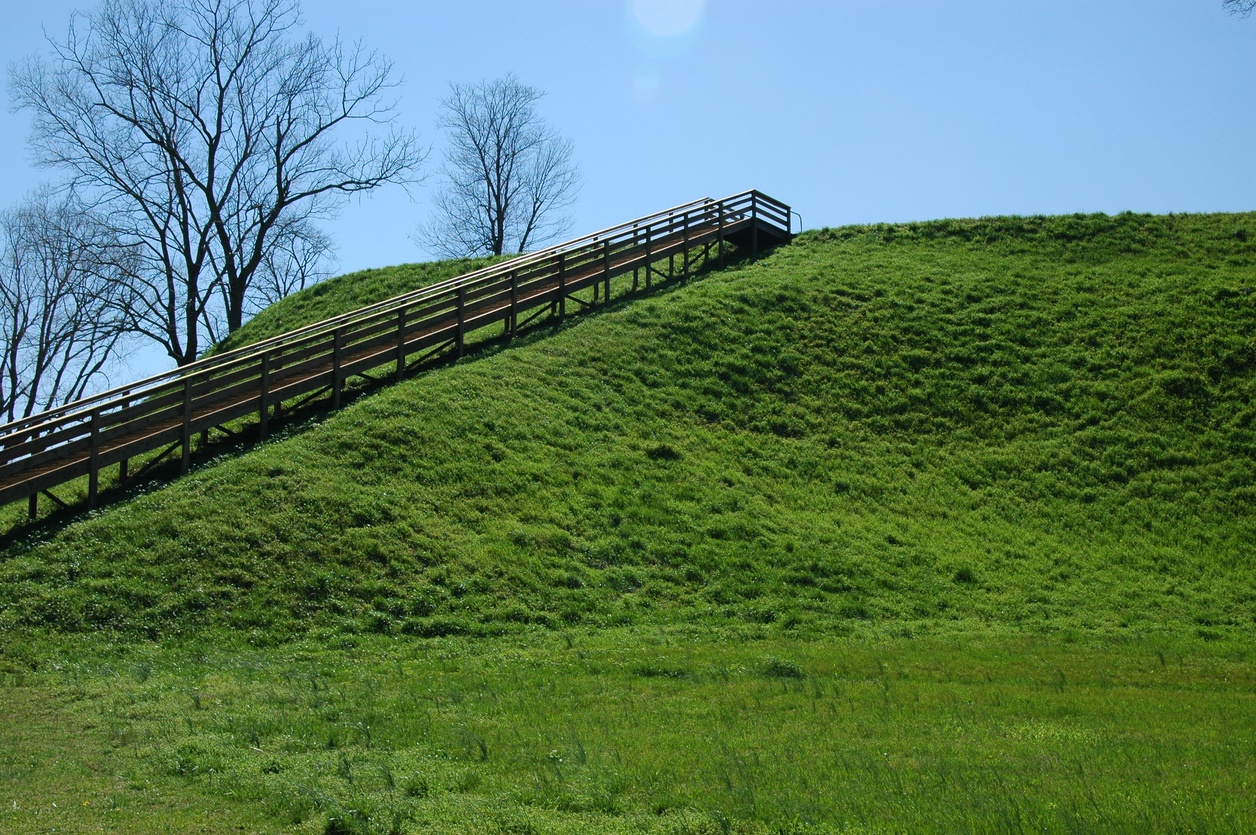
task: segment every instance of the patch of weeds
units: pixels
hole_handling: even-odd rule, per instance
[[[431,786],[425,775],[413,775],[403,780],[402,785],[403,793],[408,797],[419,799],[427,798],[431,793]]]
[[[474,791],[479,788],[483,781],[483,776],[477,769],[464,769],[455,774],[450,787],[451,791],[458,793],[469,793]]]
[[[972,585],[977,582],[977,578],[976,574],[972,568],[968,566],[962,566],[953,573],[953,581],[958,584],[968,585]]]
[[[659,678],[682,679],[690,677],[691,672],[683,668],[657,663],[640,663],[632,666],[631,671],[634,676],[645,678]]]
[[[767,678],[786,679],[801,679],[805,677],[805,671],[798,663],[788,659],[784,659],[773,656],[768,656],[761,665],[761,674]]]
[[[666,443],[649,446],[646,450],[647,457],[654,461],[678,461],[682,457],[680,452],[670,445]]]

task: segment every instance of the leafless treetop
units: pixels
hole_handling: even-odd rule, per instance
[[[195,359],[204,339],[215,340],[239,327],[252,304],[277,296],[299,276],[309,276],[330,245],[313,222],[334,212],[345,195],[412,179],[425,154],[413,134],[394,128],[393,65],[374,52],[301,34],[297,0],[105,0],[93,13],[73,20],[64,42],[53,42],[51,61],[33,57],[13,71],[12,85],[17,103],[33,115],[33,144],[41,162],[66,172],[77,189],[107,213],[122,234],[139,246],[145,262],[134,278],[138,294],[130,325],[160,343],[179,364]],[[388,126],[385,135],[374,135],[365,127]]]
[[[555,238],[569,228],[570,220],[560,212],[575,200],[580,176],[572,160],[572,143],[561,138],[538,114],[535,105],[545,94],[509,75],[502,78],[473,84],[450,84],[450,95],[443,100],[439,125],[447,132],[448,140],[442,185],[435,198],[436,218],[418,233],[419,242],[448,257],[519,252]]]

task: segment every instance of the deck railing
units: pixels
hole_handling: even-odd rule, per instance
[[[609,302],[612,277],[644,269],[648,287],[652,265],[666,257],[687,275],[691,250],[716,245],[722,258],[726,240],[757,252],[760,245],[790,238],[790,207],[759,192],[748,191],[719,200],[704,199],[686,203],[551,247],[512,259],[232,351],[212,355],[191,364],[0,426],[0,505],[29,496],[33,517],[39,492],[86,475],[89,507],[96,503],[101,470],[117,463],[120,481],[127,481],[129,460],[156,450],[179,455],[183,469],[188,468],[195,434],[252,414],[257,416],[259,436],[265,438],[273,409],[282,402],[327,391],[333,408],[339,406],[346,379],[392,363],[399,379],[419,354],[421,359],[452,351],[461,356],[468,332],[499,322],[512,337],[526,320],[548,310],[560,316],[574,293],[591,288]]]

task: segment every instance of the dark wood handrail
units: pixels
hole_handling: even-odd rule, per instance
[[[502,264],[490,266],[325,320],[232,351],[215,354],[180,367],[109,390],[39,413],[0,426],[0,446],[7,435],[60,415],[81,411],[97,404],[124,396],[135,396],[136,391],[232,361],[243,353],[256,354],[272,346],[278,346],[312,332],[320,332],[378,311],[390,311],[401,305],[474,281],[478,278],[495,276],[501,272]],[[609,236],[620,233],[626,227],[649,227],[685,211],[713,202],[707,198],[667,209],[557,245],[509,259],[510,269],[526,269],[529,265],[543,263],[559,252],[601,241]]]
[[[88,474],[90,503],[94,504],[99,472],[104,467],[162,447],[181,446],[186,468],[193,434],[251,413],[259,415],[264,435],[270,405],[328,388],[335,407],[345,378],[385,364],[398,363],[400,372],[410,354],[436,352],[447,343],[461,350],[466,333],[498,321],[513,335],[521,314],[548,304],[561,310],[572,293],[605,283],[609,300],[610,278],[651,264],[695,247],[734,239],[757,248],[760,232],[776,241],[790,237],[790,207],[756,190],[716,200],[706,198],[688,202],[538,251],[510,259],[237,349],[225,352],[45,412],[0,425],[0,505]]]

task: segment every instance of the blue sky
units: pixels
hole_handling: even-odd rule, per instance
[[[690,199],[758,188],[796,207],[806,227],[966,216],[1104,211],[1194,212],[1256,210],[1256,20],[1227,16],[1218,0],[541,0],[526,2],[378,0],[302,0],[307,27],[321,35],[361,41],[390,57],[406,82],[399,92],[401,121],[416,127],[432,150],[427,187],[386,189],[350,204],[328,229],[338,244],[338,272],[428,258],[409,236],[426,217],[443,139],[435,125],[438,104],[450,81],[467,82],[512,73],[547,92],[541,113],[573,142],[584,183],[573,213],[572,236]],[[71,9],[92,7],[90,0],[5,1],[0,11],[0,54],[5,64],[44,47],[43,32],[63,36]],[[0,206],[10,206],[50,174],[30,166],[24,114],[0,110]]]

